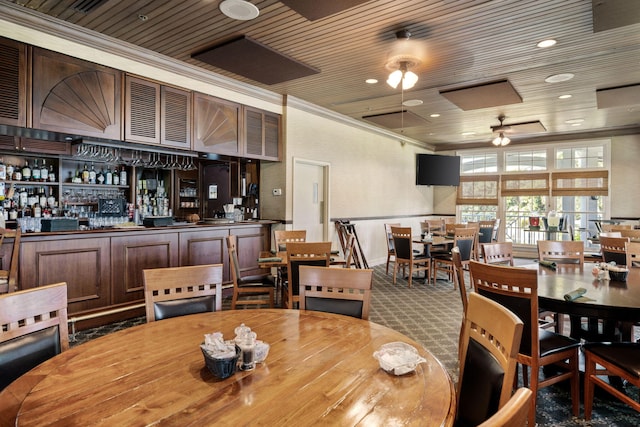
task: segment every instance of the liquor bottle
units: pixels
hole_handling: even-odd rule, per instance
[[[47,198],[47,206],[52,209],[56,206],[56,199],[53,193],[52,187],[49,187],[48,193],[49,195]]]
[[[116,167],[114,167],[112,174],[113,185],[119,185],[120,183],[120,179],[119,174]]]
[[[33,216],[36,218],[41,218],[42,214],[42,209],[39,203],[35,203],[37,204],[34,204],[32,212],[33,212]]]
[[[49,165],[48,180],[50,182],[55,182],[56,180],[56,173],[55,173],[53,165],[51,165],[53,164]]]
[[[91,165],[91,168],[89,172],[89,183],[91,184],[95,184],[96,182],[97,175],[95,169],[93,162]]]
[[[88,184],[90,182],[89,179],[89,171],[86,163],[85,162],[82,172],[82,183]]]
[[[40,168],[38,165],[38,161],[36,158],[34,161],[34,165],[31,172],[31,179],[34,181],[40,181],[40,176],[41,178],[40,172]]]
[[[6,180],[7,178],[7,169],[5,164],[4,163],[2,158],[0,156],[0,180]]]
[[[29,164],[28,160],[25,160],[25,165],[22,169],[22,180],[26,181],[30,181],[31,179],[31,173],[32,171],[29,165]]]
[[[41,187],[40,186],[38,195],[39,199],[39,203],[42,209],[43,208],[47,206],[47,198],[44,187]]]
[[[46,161],[44,158],[42,161],[42,165],[40,171],[40,180],[41,182],[45,182],[48,181],[48,176],[49,170],[47,166],[46,165]]]
[[[28,194],[27,189],[23,187],[19,191],[19,206],[20,208],[24,208],[27,204],[28,200]]]
[[[105,184],[108,185],[113,185],[113,175],[108,166],[105,175]]]
[[[102,169],[97,173],[96,178],[96,183],[99,184],[104,184],[105,182],[106,176],[105,178],[104,170]]]
[[[22,179],[22,169],[18,166],[17,165],[14,169],[13,174],[13,180],[16,181],[21,181]]]
[[[122,166],[120,173],[120,185],[127,185],[127,173],[125,167],[126,166]]]
[[[9,164],[6,165],[6,177],[8,180],[12,180],[14,176],[14,169],[15,169],[13,165],[9,163]]]

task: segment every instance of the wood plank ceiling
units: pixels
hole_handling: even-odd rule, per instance
[[[499,124],[498,115],[506,115],[505,125],[540,121],[541,125],[533,132],[514,132],[510,136],[515,143],[572,139],[586,136],[640,133],[640,99],[633,96],[622,97],[624,105],[597,108],[596,90],[640,84],[640,1],[614,0],[554,0],[379,0],[346,2],[347,9],[323,18],[309,20],[282,2],[275,0],[250,0],[261,12],[255,20],[234,20],[221,13],[218,0],[83,0],[12,0],[16,4],[185,62],[284,95],[291,95],[360,120],[367,116],[408,111],[416,120],[383,122],[398,133],[440,150],[462,147],[486,146],[494,136],[491,127]],[[192,55],[239,36],[246,36],[320,72],[280,83],[265,84],[197,60]],[[420,77],[414,88],[404,91],[393,89],[385,83],[389,71],[385,66],[388,56],[406,41],[396,39],[395,33],[403,28],[412,32],[410,42],[418,45],[423,52],[421,65],[411,69]],[[502,81],[509,83],[523,102],[463,110],[440,93],[454,89]],[[565,82],[545,83],[545,77],[569,72],[575,77]],[[96,4],[88,13],[77,12],[72,7],[73,3]],[[535,43],[548,38],[557,39],[557,45],[539,49]],[[402,101],[419,100],[421,105],[401,107]],[[364,83],[367,78],[378,79],[376,84]],[[594,12],[599,28],[594,32]],[[572,96],[566,100],[557,98],[564,94]]]

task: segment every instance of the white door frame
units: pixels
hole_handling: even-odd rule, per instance
[[[295,196],[296,174],[296,166],[299,164],[304,164],[322,167],[323,173],[323,198],[324,202],[321,211],[323,219],[322,222],[322,227],[323,241],[329,241],[329,232],[330,192],[330,163],[301,158],[295,158],[294,156],[293,161],[292,198],[292,219],[295,220],[295,209],[296,207],[294,198]],[[294,222],[293,226],[294,230],[296,226]]]

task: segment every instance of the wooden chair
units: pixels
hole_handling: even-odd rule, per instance
[[[384,224],[387,247],[388,251],[387,250],[386,273],[388,275],[389,264],[393,256],[393,258],[395,263],[395,249],[393,239],[391,232],[391,227],[399,227],[402,225],[398,223],[387,223]]]
[[[599,235],[599,237],[622,237],[622,233],[619,231],[612,231],[610,232],[601,232]]]
[[[393,284],[395,285],[397,281],[397,274],[399,267],[402,267],[402,274],[405,274],[405,270],[408,266],[408,287],[412,287],[413,272],[425,271],[425,284],[429,282],[431,271],[431,258],[424,254],[414,254],[413,248],[412,233],[411,227],[396,227],[392,226],[391,229],[394,242],[395,252],[395,259],[393,274]]]
[[[630,239],[632,241],[640,241],[640,229],[628,229],[624,230],[620,230],[619,232],[621,235],[621,237],[626,237]]]
[[[204,312],[222,310],[222,296],[221,287],[223,279],[223,264],[205,265],[148,269],[143,270],[143,274],[146,316],[146,321],[151,322],[179,316]]]
[[[0,390],[37,365],[62,352],[68,350],[69,344],[67,318],[67,285],[65,282],[0,295]]]
[[[523,383],[525,387],[529,386],[533,392],[533,397],[529,415],[529,426],[535,426],[536,397],[538,389],[566,380],[570,380],[573,415],[577,417],[579,413],[579,391],[578,349],[581,343],[569,337],[538,327],[538,316],[539,312],[538,301],[537,270],[505,266],[493,265],[471,261],[469,268],[475,292],[491,299],[508,308],[524,322],[523,338],[520,347],[517,360],[523,367]],[[553,375],[549,374],[540,380],[539,375],[541,367],[552,365],[558,368],[558,373]],[[531,375],[528,374],[528,367],[531,367]]]
[[[463,307],[463,313],[465,313],[467,309],[468,298],[466,289],[465,280],[464,274],[465,274],[464,266],[462,260],[462,256],[459,248],[456,246],[452,248],[451,252],[453,263],[454,273],[454,277],[459,289],[461,300]]]
[[[474,255],[477,236],[477,228],[455,228],[454,241],[453,245],[459,248],[463,265],[466,267]],[[448,254],[434,254],[433,263],[434,278],[437,278],[438,271],[445,271],[450,281],[454,281],[454,289],[457,285],[453,276],[453,260],[451,254]]]
[[[496,218],[494,223],[494,227],[492,235],[492,240],[495,242],[497,242],[499,238],[499,234],[501,222],[501,220],[500,218]]]
[[[425,233],[443,232],[445,231],[444,221],[441,219],[427,219],[420,222],[421,227],[421,231]]]
[[[602,260],[606,263],[614,262],[618,265],[626,265],[626,256],[625,245],[631,240],[627,237],[606,237],[600,236],[600,244]]]
[[[237,239],[236,235],[228,235],[226,239],[230,262],[230,267],[233,284],[233,294],[232,298],[231,309],[235,309],[237,305],[264,305],[268,304],[270,308],[274,308],[274,296],[275,284],[273,280],[266,275],[242,277],[240,263],[238,256]]]
[[[451,236],[455,234],[455,230],[458,228],[467,228],[467,224],[451,222],[445,222],[445,231],[447,235]]]
[[[599,376],[612,376],[619,377],[636,387],[640,388],[640,343],[621,342],[611,343],[597,343],[585,343],[583,348],[585,356],[584,414],[587,421],[591,419],[595,386],[598,386],[640,413],[640,403],[603,379]]]
[[[538,256],[539,260],[552,261],[561,264],[575,264],[584,265],[584,241],[566,241],[544,240],[537,240]]]
[[[513,257],[513,247],[512,242],[501,242],[499,243],[486,243],[481,245],[482,251],[482,258],[485,263],[490,264],[508,265],[510,266],[514,266]]]
[[[528,414],[532,398],[532,391],[525,387],[520,387],[515,393],[501,409],[477,427],[523,427],[527,425]]]
[[[331,247],[331,242],[291,242],[287,244],[287,264],[288,280],[284,285],[282,291],[283,308],[294,308],[294,304],[299,301],[299,272],[300,266],[305,265],[324,267],[330,267]]]
[[[282,252],[286,251],[286,247],[287,243],[292,242],[306,242],[306,230],[275,230],[274,233],[275,250],[278,252]]]
[[[306,310],[319,311],[340,314],[368,320],[371,297],[373,269],[346,269],[308,266],[302,265],[299,271],[299,293],[300,297],[299,304],[300,310]]]
[[[0,248],[2,247],[5,237],[13,238],[12,251],[8,267],[8,270],[0,270],[0,294],[15,291],[18,289],[18,274],[20,251],[21,233],[20,226],[15,230],[4,229],[0,237]]]
[[[486,243],[490,243],[493,241],[495,222],[495,220],[487,220],[483,221],[479,221],[479,225],[478,242],[479,245]]]
[[[459,366],[459,378],[457,386],[457,402],[456,425],[478,425],[493,415],[508,402],[512,394],[517,368],[516,359],[523,332],[523,321],[505,307],[479,294],[471,293],[469,299],[462,333]]]
[[[629,230],[633,229],[633,225],[631,224],[603,224],[601,225],[602,231],[608,232],[612,232],[625,230]]]
[[[627,268],[640,267],[640,242],[631,241],[626,243],[625,242],[626,264]]]

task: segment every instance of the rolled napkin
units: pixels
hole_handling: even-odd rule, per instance
[[[281,257],[264,257],[262,258],[258,258],[258,262],[261,263],[275,262],[279,262],[283,260],[282,259]]]
[[[569,302],[574,301],[583,296],[587,291],[585,288],[578,288],[564,295],[564,299]]]
[[[552,261],[540,260],[538,261],[541,266],[549,268],[556,271],[557,265],[555,262]]]

